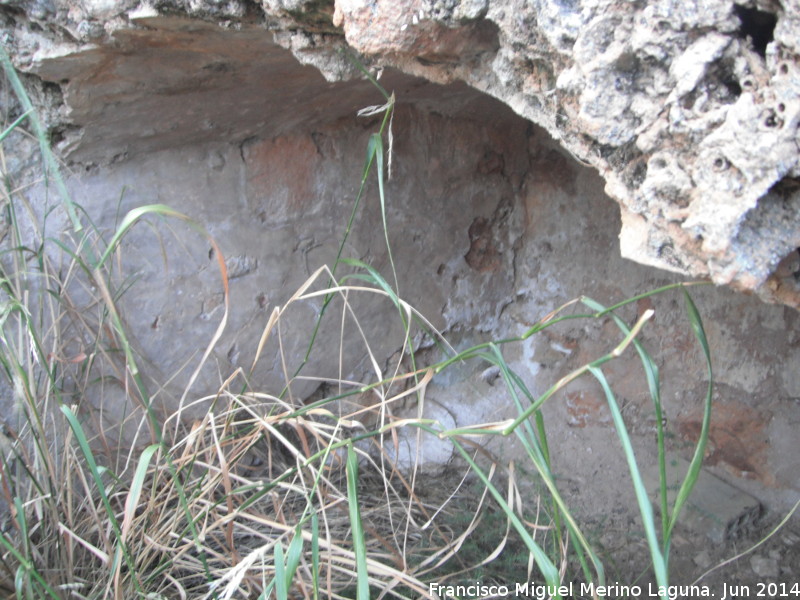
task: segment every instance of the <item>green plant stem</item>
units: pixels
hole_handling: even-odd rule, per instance
[[[46,133],[30,100],[25,89],[18,76],[4,47],[0,44],[0,61],[16,95],[19,100],[39,142],[46,169],[55,181],[58,191],[65,205],[67,213],[75,231],[80,233],[83,228],[77,215],[76,210],[59,170],[57,162],[47,140]]]

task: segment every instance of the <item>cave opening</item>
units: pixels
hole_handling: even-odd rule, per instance
[[[188,232],[141,228],[124,239],[124,264],[135,280],[122,296],[119,307],[137,333],[138,350],[168,376],[184,367],[213,334],[225,306],[214,273],[215,261],[223,254],[230,278],[231,312],[208,371],[196,380],[199,389],[215,391],[219,374],[249,369],[265,321],[319,266],[332,263],[363,169],[363,156],[380,118],[358,119],[356,110],[381,98],[364,80],[331,84],[254,31],[224,32],[209,28],[206,36],[190,37],[173,21],[140,35],[177,39],[184,46],[112,56],[120,80],[104,81],[79,72],[66,83],[71,101],[89,99],[89,104],[74,106],[73,116],[92,126],[61,136],[65,151],[72,151],[76,163],[98,165],[69,183],[107,232],[123,212],[157,200],[199,220],[220,243],[219,254]],[[398,92],[392,144],[393,178],[385,182],[388,200],[384,215],[374,178],[345,252],[389,277],[391,268],[384,237],[391,239],[402,296],[460,349],[522,335],[560,304],[587,293],[606,305],[676,281],[679,277],[621,259],[618,251],[619,209],[603,191],[604,182],[594,170],[580,166],[549,135],[500,103],[461,84],[435,85],[386,69],[380,83]],[[760,407],[798,383],[775,372],[770,356],[788,350],[781,318],[753,301],[700,289],[694,293],[713,320],[712,335],[730,345],[743,314],[748,314],[747,348],[757,347],[746,363],[730,349],[717,376],[723,383],[719,397],[734,408],[753,398],[743,423],[756,424],[743,433],[761,449],[769,413]],[[546,405],[555,467],[583,482],[626,471],[613,440],[610,414],[599,387],[583,380]],[[681,322],[681,300],[641,298],[619,310],[629,325],[655,307],[658,317],[647,326],[644,342],[657,350],[671,425],[679,436],[704,390],[703,362]],[[568,323],[504,348],[506,360],[535,394],[619,341],[613,320],[607,318],[587,326]],[[495,370],[470,363],[436,377],[425,392],[437,412],[424,414],[454,427],[501,421],[514,413]],[[345,344],[316,356],[308,369],[323,378],[370,384],[371,358],[383,365],[403,347],[402,331],[388,327],[385,313],[365,311],[360,325],[373,344],[370,356]],[[320,309],[310,302],[286,317],[282,352],[261,360],[249,383],[267,391],[285,386],[284,357],[291,366],[303,361],[308,331]],[[635,361],[619,361],[608,372],[621,387],[624,417],[640,444],[651,441],[654,424]],[[571,488],[570,497],[588,514],[610,515],[621,508],[616,485]],[[598,150],[639,186],[648,173],[642,155],[632,143],[621,148],[603,147]],[[752,9],[742,9],[742,32],[763,56],[775,26]],[[337,387],[299,379],[291,383],[297,396],[309,402]],[[780,485],[789,486],[797,466],[783,468]],[[766,470],[754,473],[751,490],[771,476]],[[152,72],[154,56],[159,69],[181,75],[178,79]],[[431,339],[412,340],[424,356]],[[723,76],[728,97],[740,91]],[[715,441],[720,447],[736,441],[723,436]],[[321,332],[338,341],[335,327]]]

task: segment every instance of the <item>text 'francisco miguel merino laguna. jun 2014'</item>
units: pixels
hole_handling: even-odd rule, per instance
[[[800,599],[800,584],[791,585],[766,583],[755,586],[733,586],[723,583],[722,590],[712,590],[708,585],[679,585],[661,586],[650,584],[644,586],[615,583],[611,585],[599,585],[592,583],[568,584],[553,586],[530,581],[511,584],[484,584],[480,582],[456,585],[449,584],[429,583],[430,596],[442,598],[507,598],[522,597],[546,600],[556,597],[566,598],[621,597],[656,598],[667,600],[676,600],[680,598],[716,598],[720,600],[743,597],[763,597],[767,598],[782,597]],[[742,587],[747,587],[746,593],[742,594]],[[770,588],[780,586],[781,590]]]

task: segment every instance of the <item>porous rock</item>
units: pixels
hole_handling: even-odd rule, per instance
[[[800,237],[800,215],[795,180],[798,174],[798,97],[796,6],[788,3],[681,2],[666,0],[637,3],[613,1],[492,2],[485,12],[467,9],[477,20],[464,19],[466,2],[362,2],[355,0],[341,3],[341,21],[348,43],[363,53],[430,79],[457,78],[506,102],[520,114],[546,127],[572,153],[596,167],[606,180],[606,191],[620,203],[624,221],[620,236],[623,255],[643,263],[759,293],[764,299],[799,306],[796,270],[780,267],[782,262],[794,260]],[[459,43],[448,43],[436,28],[444,25]],[[459,44],[472,39],[467,53]]]

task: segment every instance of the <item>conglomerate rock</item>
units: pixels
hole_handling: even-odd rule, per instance
[[[767,299],[799,306],[797,246],[800,242],[800,197],[797,192],[800,79],[797,58],[797,3],[657,0],[645,2],[554,0],[490,2],[412,2],[347,0],[337,3],[334,23],[341,25],[349,44],[364,54],[433,80],[459,79],[506,102],[518,113],[543,126],[575,155],[599,169],[607,183],[607,192],[620,203],[623,219],[621,246],[624,255],[640,262],[757,292]]]
[[[755,292],[768,301],[800,307],[800,203],[798,135],[800,112],[800,3],[795,0],[647,0],[264,0],[260,2],[203,0],[17,0],[0,5],[6,44],[19,68],[61,86],[66,110],[50,119],[72,160],[106,160],[137,151],[137,140],[147,138],[152,146],[175,144],[184,131],[178,122],[172,130],[153,128],[113,135],[121,116],[113,108],[129,106],[130,93],[145,99],[159,85],[221,91],[228,118],[201,121],[194,131],[246,137],[248,127],[260,133],[253,116],[245,125],[234,117],[237,93],[225,96],[235,82],[224,78],[235,70],[223,58],[227,48],[238,48],[240,63],[252,66],[234,76],[266,76],[259,53],[269,29],[278,43],[290,49],[302,63],[316,66],[330,82],[355,77],[358,71],[340,50],[350,48],[373,68],[390,67],[439,83],[460,80],[506,103],[520,115],[546,128],[573,155],[598,169],[622,212],[621,248],[623,255],[639,262]],[[207,62],[187,61],[175,72],[113,73],[120,57],[148,50],[155,59],[164,46],[183,43],[200,50],[207,43]],[[155,27],[172,32],[149,44],[147,33]],[[93,96],[104,77],[114,85]],[[304,90],[289,87],[288,94],[301,97]]]

